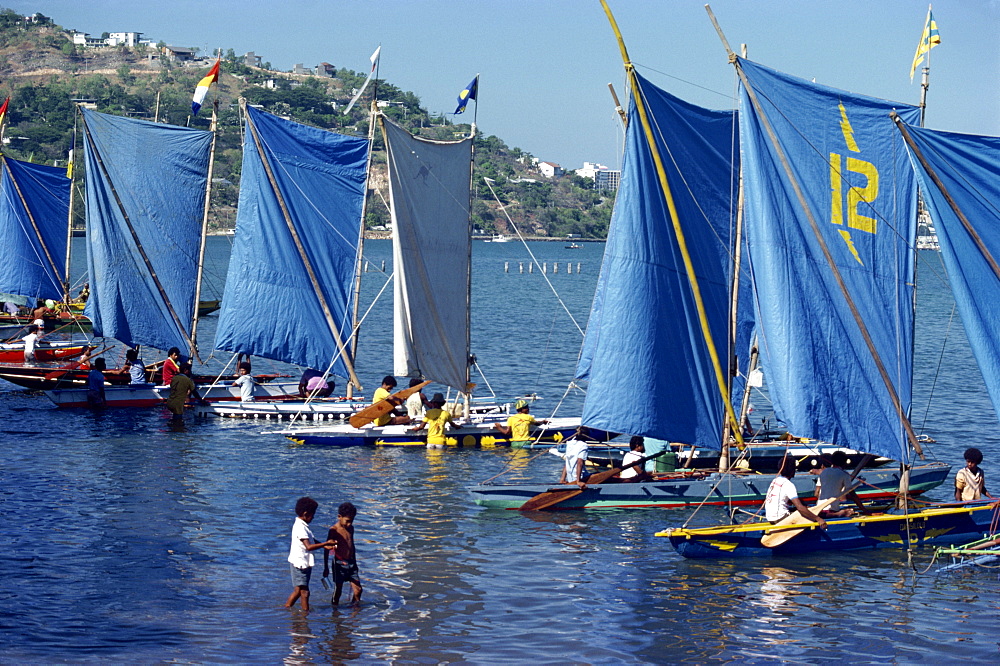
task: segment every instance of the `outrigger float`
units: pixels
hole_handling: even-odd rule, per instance
[[[999,504],[993,501],[955,506],[942,506],[913,512],[866,515],[826,521],[827,528],[822,530],[816,522],[797,523],[792,529],[802,529],[801,533],[770,549],[761,543],[765,536],[785,529],[769,523],[755,523],[688,528],[670,528],[656,533],[657,537],[667,538],[679,554],[687,558],[717,558],[770,557],[836,550],[857,550],[893,547],[904,548],[921,546],[927,544],[958,541],[982,537],[996,523]]]

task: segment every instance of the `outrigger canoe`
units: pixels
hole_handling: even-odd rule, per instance
[[[756,522],[746,524],[691,528],[671,528],[658,532],[655,536],[667,538],[679,554],[687,558],[774,557],[835,550],[853,550],[915,546],[936,543],[956,544],[988,534],[997,517],[1000,504],[991,500],[957,506],[943,506],[905,513],[889,513],[828,520],[826,529],[820,529],[818,523],[808,522],[796,525],[804,530],[775,548],[767,548],[760,542],[764,536],[777,531],[773,524]]]
[[[653,507],[673,509],[691,507],[703,504],[711,506],[742,506],[763,504],[773,476],[748,472],[712,473],[683,471],[659,476],[655,481],[628,483],[606,483],[588,486],[583,492],[556,505],[552,509],[634,508]],[[575,490],[576,486],[536,484],[513,485],[485,483],[467,488],[477,505],[512,510],[519,509],[528,499],[545,492],[570,489]],[[865,484],[856,491],[863,502],[894,497],[898,492],[901,472],[897,469],[876,468],[865,470],[861,477]],[[945,481],[950,471],[950,466],[942,462],[911,468],[909,494],[917,495],[937,487]],[[815,500],[817,475],[799,474],[792,479],[802,501]]]
[[[352,428],[348,425],[279,431],[282,435],[299,444],[322,445],[342,447],[370,446],[377,447],[418,447],[427,445],[427,430],[411,432],[412,425],[391,425],[379,427]],[[446,445],[453,447],[502,447],[510,445],[510,439],[492,427],[501,420],[494,419],[464,424],[460,428],[448,430],[446,436]],[[531,439],[551,445],[560,443],[575,433],[580,425],[579,419],[569,418],[554,418],[546,425],[537,427],[531,431]]]
[[[96,348],[95,346],[73,342],[38,342],[35,347],[35,359],[39,362],[49,362],[78,357]],[[24,342],[19,342],[0,344],[0,363],[24,363]]]
[[[161,404],[169,397],[170,387],[150,384],[138,385],[129,385],[121,386],[105,386],[106,407],[111,408],[140,407],[153,407]],[[88,407],[86,387],[46,390],[47,395],[57,407],[64,408]],[[197,389],[202,398],[208,401],[240,401],[240,389],[231,385],[232,379],[214,384],[198,385]],[[257,386],[257,391],[271,395],[297,395],[298,383],[268,383]]]

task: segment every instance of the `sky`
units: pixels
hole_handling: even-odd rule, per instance
[[[414,92],[431,113],[453,113],[457,95],[477,73],[481,76],[478,104],[454,119],[459,122],[477,121],[479,129],[543,159],[573,170],[587,161],[620,167],[623,132],[607,86],[611,82],[624,102],[624,71],[617,43],[599,0],[8,0],[3,4],[24,14],[40,11],[64,27],[91,33],[134,31],[175,46],[233,49],[239,54],[252,50],[277,69],[288,70],[297,62],[311,68],[321,61],[366,73],[373,50],[382,45],[379,76],[402,89]],[[920,70],[910,83],[910,67],[927,14],[928,3],[915,0],[771,0],[713,0],[712,8],[733,49],[746,43],[750,59],[775,69],[849,91],[912,104],[920,103]],[[701,0],[608,0],[638,71],[655,84],[695,104],[718,109],[734,108],[735,74]],[[943,42],[932,50],[926,126],[957,132],[1000,135],[1000,0],[937,0],[933,12]]]

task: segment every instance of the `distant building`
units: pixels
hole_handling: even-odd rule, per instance
[[[262,66],[262,56],[257,55],[252,51],[246,53],[242,58],[244,65],[250,67],[256,67],[258,68]]]
[[[88,33],[80,32],[72,32],[70,38],[73,44],[77,46],[95,48],[107,46],[105,39],[101,38],[93,38]]]
[[[302,63],[298,63],[293,66],[291,73],[295,75],[312,75],[313,72],[311,68],[306,68]]]
[[[315,74],[318,76],[328,78],[334,78],[336,75],[336,67],[330,63],[322,62],[315,67]]]
[[[183,62],[193,60],[195,53],[194,49],[184,47],[164,46],[162,50],[163,55],[174,61]]]
[[[140,42],[142,33],[140,32],[115,32],[109,33],[109,37],[105,41],[106,45],[110,47],[115,47],[123,45],[130,48],[134,48]]]
[[[621,174],[620,170],[611,170],[606,166],[596,163],[584,162],[583,167],[575,170],[576,175],[594,180],[594,189],[604,191],[615,191],[619,188]]]
[[[553,163],[544,161],[540,161],[537,165],[540,173],[547,178],[551,178],[556,176],[560,176],[563,174],[563,170],[560,165]]]

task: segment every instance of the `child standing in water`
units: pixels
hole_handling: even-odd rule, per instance
[[[333,570],[335,588],[332,600],[333,605],[339,604],[343,583],[350,581],[354,603],[359,603],[363,590],[359,576],[359,571],[356,559],[353,522],[357,513],[356,507],[350,502],[343,502],[338,509],[338,520],[329,530],[327,543],[333,547],[328,547],[324,554],[324,577],[329,574],[330,569],[328,560],[332,550],[334,559]]]
[[[290,567],[293,590],[285,604],[285,608],[290,608],[301,598],[301,607],[303,611],[309,612],[309,584],[314,563],[314,556],[312,551],[334,545],[330,542],[317,543],[308,525],[313,519],[319,503],[308,497],[302,497],[297,502],[295,508],[296,516],[291,535],[291,544],[288,560]]]

